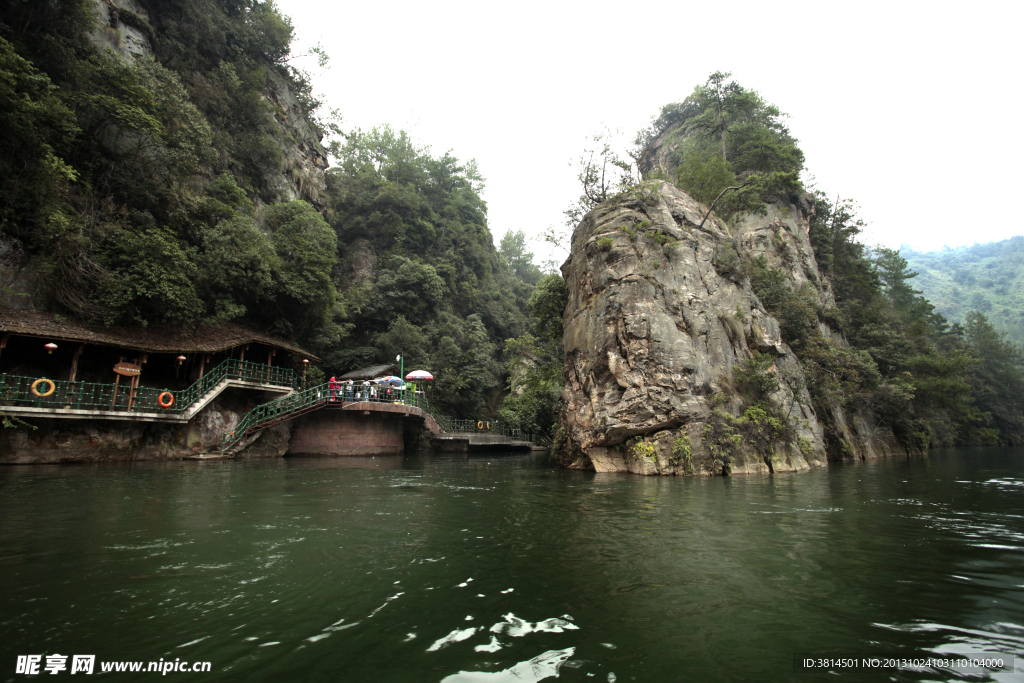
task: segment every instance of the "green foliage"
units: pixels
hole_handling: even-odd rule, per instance
[[[710,456],[705,465],[711,474],[728,475],[734,454],[743,445],[743,437],[738,430],[735,417],[720,408],[716,408],[705,425],[702,434],[702,440]]]
[[[816,215],[810,226],[811,242],[822,271],[830,278],[838,309],[832,316],[833,324],[841,324],[851,347],[841,348],[816,334],[796,335],[803,344],[793,342],[808,374],[808,386],[816,403],[823,406],[841,404],[853,407],[870,407],[884,426],[890,427],[900,440],[914,449],[959,443],[1018,443],[1024,430],[1024,417],[1009,386],[1020,387],[1011,366],[996,372],[986,371],[981,357],[1013,358],[1012,346],[974,344],[959,325],[949,328],[945,319],[908,282],[918,276],[898,251],[881,248],[871,251],[855,240],[865,224],[856,218],[853,202],[837,199],[831,202],[818,193]],[[784,295],[779,304],[780,322],[802,308]],[[974,342],[986,337],[987,323],[975,327],[979,334]],[[766,292],[776,289],[764,278],[760,280]],[[1000,389],[999,382],[1005,377],[1010,383]]]
[[[692,451],[692,445],[688,434],[682,433],[679,437],[675,438],[673,442],[671,460],[674,465],[683,467],[685,472],[693,472]]]
[[[550,275],[542,279],[531,297],[529,304],[533,326],[538,336],[529,333],[517,338],[506,340],[505,349],[506,368],[509,375],[508,387],[512,393],[505,399],[499,412],[499,420],[537,434],[552,435],[557,425],[555,417],[557,403],[562,391],[562,365],[563,361],[562,340],[562,318],[567,302],[567,291],[562,276]]]
[[[640,458],[644,458],[653,460],[655,456],[655,448],[653,444],[645,440],[643,437],[637,436],[627,442],[627,446],[626,450],[627,456],[631,457],[635,459]]]
[[[975,361],[970,370],[974,398],[978,409],[988,414],[979,429],[995,430],[996,434],[978,433],[976,440],[982,443],[991,442],[996,437],[1003,442],[1018,446],[1024,444],[1024,351],[1008,341],[1006,335],[999,333],[982,313],[972,312],[967,315],[964,333],[969,352]]]
[[[0,413],[0,423],[4,429],[16,429],[20,427],[23,427],[33,431],[38,429],[37,425],[33,425],[22,419],[16,416]]]
[[[528,307],[538,334],[550,342],[561,345],[563,333],[563,318],[567,304],[568,294],[566,283],[560,275],[553,274],[544,277],[538,284],[528,302]]]
[[[581,220],[582,216],[598,204],[607,200],[613,196],[627,191],[635,185],[637,181],[632,172],[632,164],[614,151],[612,142],[613,132],[606,129],[592,136],[592,145],[583,152],[576,165],[578,179],[582,192],[578,200],[565,211],[567,225],[571,230]]]
[[[521,230],[514,232],[509,230],[501,240],[499,252],[514,275],[523,282],[530,285],[536,285],[543,276],[539,267],[533,263],[533,253],[526,251],[526,234]]]
[[[1006,333],[1008,341],[1024,347],[1024,270],[1021,266],[1024,253],[1024,237],[1018,236],[1004,241],[930,252],[917,252],[905,247],[899,252],[907,261],[908,267],[919,273],[915,281],[926,299],[934,304],[936,310],[951,322],[965,323],[967,314],[973,311],[983,313],[996,330]]]
[[[712,264],[717,273],[724,277],[728,277],[735,280],[739,280],[746,276],[746,265],[742,260],[731,242],[721,242],[716,246],[712,260]]]
[[[274,273],[280,269],[280,261],[269,238],[258,229],[250,217],[239,215],[223,220],[203,233],[201,248],[196,259],[199,274],[196,280],[196,292],[206,304],[206,316],[213,321],[226,321],[245,317],[250,311],[256,313],[263,306],[270,304],[275,294]]]
[[[779,390],[780,386],[775,360],[772,356],[761,352],[753,351],[751,357],[746,359],[734,369],[733,378],[738,388],[761,400],[766,399]]]
[[[156,56],[127,61],[93,47],[86,34],[93,29],[92,2],[28,3],[3,0],[0,30],[0,120],[6,133],[0,143],[0,229],[18,238],[37,259],[55,304],[82,318],[125,323],[171,322],[184,325],[241,318],[316,345],[337,338],[344,328],[336,320],[340,310],[330,277],[336,258],[335,234],[321,221],[316,226],[308,206],[303,219],[291,208],[264,207],[259,218],[278,223],[263,234],[255,228],[254,199],[270,205],[276,196],[283,142],[271,105],[281,78],[302,90],[286,63],[293,29],[272,2],[207,0],[145,0],[153,25],[123,6],[111,15],[150,36]],[[282,221],[278,213],[295,213]]]
[[[275,324],[281,334],[309,337],[331,312],[336,300],[331,274],[336,261],[337,237],[317,211],[304,201],[291,201],[265,207],[261,218],[264,230],[269,232],[279,265],[275,273],[277,288],[275,299]]]
[[[522,336],[530,325],[525,309],[535,293],[542,308],[548,287],[527,251],[525,234],[507,231],[497,251],[486,223],[486,208],[479,194],[484,184],[474,162],[462,163],[449,153],[437,158],[415,144],[406,133],[384,127],[350,132],[332,149],[340,164],[327,174],[331,225],[342,247],[341,261],[334,273],[346,311],[341,319],[353,327],[343,346],[327,356],[327,364],[341,372],[373,362],[390,362],[403,348],[409,365],[415,357],[417,367],[429,368],[437,378],[428,388],[431,401],[444,413],[476,419],[496,409],[502,380],[498,352],[504,340]],[[520,417],[513,420],[507,409],[498,419],[517,425],[543,423],[546,431],[551,425],[551,415],[539,415],[530,402],[545,391],[535,395],[513,398],[507,407]],[[357,252],[369,267],[361,273],[348,272],[344,267]]]
[[[130,322],[145,325],[151,322],[164,323],[187,323],[196,319],[204,308],[195,291],[194,284],[197,272],[194,264],[169,230],[128,231],[122,230],[111,235],[104,246],[103,261],[109,275],[100,294],[103,304],[114,310],[124,311],[123,316]]]
[[[602,251],[609,251],[614,244],[614,239],[610,237],[605,237],[597,240],[597,247]]]
[[[743,212],[765,213],[765,199],[801,190],[799,174],[803,164],[803,154],[782,121],[786,116],[758,95],[729,80],[731,73],[715,72],[682,103],[666,105],[651,127],[637,134],[636,145],[644,151],[639,156],[641,166],[653,171],[650,146],[656,139],[660,140],[666,170],[680,188],[715,211],[726,221]]]
[[[737,417],[720,408],[715,408],[703,431],[702,438],[711,458],[707,465],[712,473],[728,474],[734,458],[739,450],[745,446],[750,447],[761,455],[770,468],[775,452],[775,444],[792,442],[797,437],[790,424],[774,404],[768,401],[758,401],[745,409],[741,416]]]

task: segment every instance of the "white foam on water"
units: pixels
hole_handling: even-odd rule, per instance
[[[211,636],[205,636],[178,646],[176,648],[181,648],[196,644],[210,637]]]
[[[512,667],[499,672],[462,671],[442,679],[442,683],[533,683],[549,678],[559,676],[559,670],[566,660],[574,654],[575,648],[571,647],[563,650],[550,650],[530,660],[518,663]]]
[[[317,642],[326,638],[330,637],[331,633],[323,633],[305,639],[310,642]]]
[[[489,643],[475,646],[474,649],[477,652],[495,652],[499,650],[503,647],[496,637],[492,635]]]
[[[551,618],[535,623],[527,622],[511,613],[504,615],[505,622],[500,622],[491,626],[489,630],[493,633],[507,635],[513,637],[521,637],[533,632],[561,633],[567,630],[578,630],[579,627],[563,618]]]
[[[461,630],[457,629],[453,631],[446,636],[436,641],[426,650],[427,652],[436,651],[454,643],[463,641],[471,637],[483,627],[474,627]]]
[[[281,643],[279,642],[281,641],[270,641],[259,645],[260,648],[264,647],[273,646]]]
[[[387,598],[383,604],[372,612],[367,618],[371,618],[377,614],[381,610],[390,602],[405,594],[404,592],[400,592],[396,594]]]
[[[411,632],[407,634],[407,637],[401,642],[409,642],[417,637],[417,634]]]
[[[509,588],[509,589],[501,591],[499,591],[503,594],[505,594],[510,593],[514,591],[514,588]]]
[[[342,625],[340,624],[345,620],[343,619],[330,626],[322,630],[325,632],[335,632],[345,630],[353,627],[361,623],[359,621],[348,624]]]

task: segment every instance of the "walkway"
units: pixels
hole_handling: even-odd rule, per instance
[[[301,385],[300,377],[290,369],[231,359],[227,359],[187,389],[175,392],[165,389],[132,386],[127,378],[123,384],[109,384],[47,379],[35,388],[47,396],[36,396],[31,387],[39,379],[5,374],[0,376],[0,413],[23,417],[35,417],[120,420],[152,422],[186,423],[228,387],[237,387],[289,394]]]
[[[360,412],[368,416],[374,413],[399,413],[423,419],[433,441],[443,448],[467,449],[500,447],[531,448],[532,435],[522,434],[495,421],[454,420],[439,414],[429,405],[423,394],[393,389],[389,396],[382,388],[372,392],[366,385],[345,385],[332,396],[327,383],[299,391],[301,378],[292,370],[228,358],[187,389],[178,392],[150,387],[133,387],[130,379],[120,385],[45,379],[0,374],[0,414],[28,417],[119,420],[145,422],[187,423],[224,391],[231,387],[260,390],[285,395],[251,409],[223,439],[221,456],[232,456],[250,444],[257,433],[269,427],[324,408]]]
[[[531,435],[520,435],[497,422],[454,420],[436,412],[422,393],[394,390],[390,397],[380,391],[372,392],[364,385],[344,386],[332,396],[329,384],[322,384],[255,407],[241,419],[232,432],[225,435],[221,455],[234,455],[251,443],[255,434],[269,427],[321,409],[332,409],[361,412],[365,415],[384,412],[399,413],[424,419],[426,428],[436,445],[455,444],[460,450],[476,447],[532,448]]]

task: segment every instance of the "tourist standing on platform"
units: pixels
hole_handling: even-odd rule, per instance
[[[336,399],[336,396],[338,388],[338,383],[335,376],[332,376],[329,381],[329,401],[333,403]]]

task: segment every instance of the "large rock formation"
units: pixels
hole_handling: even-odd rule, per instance
[[[765,216],[747,215],[731,228],[713,216],[702,222],[707,209],[667,182],[654,182],[602,204],[586,215],[574,232],[571,257],[562,267],[569,294],[564,321],[565,381],[557,455],[564,465],[577,468],[655,474],[686,474],[801,470],[826,463],[825,432],[813,408],[799,360],[781,338],[778,321],[767,313],[739,266],[745,258],[763,256],[770,267],[781,269],[795,285],[809,280],[820,287],[824,304],[830,296],[827,286],[822,286],[808,237],[808,222],[814,207],[807,197],[771,204]],[[737,370],[762,382],[769,395],[752,396],[737,378]],[[775,410],[770,417],[749,409],[753,406]],[[849,430],[841,412],[836,411],[843,429]],[[767,430],[768,417],[778,420]]]

